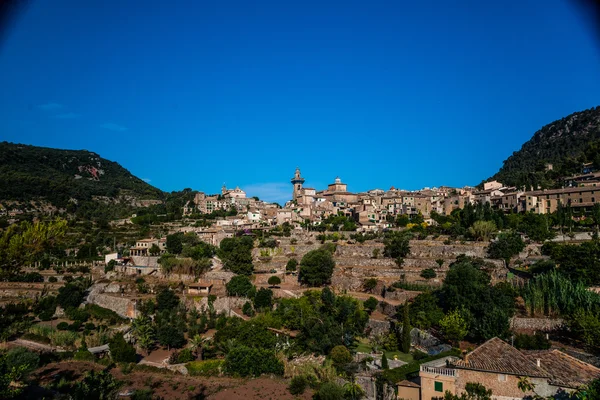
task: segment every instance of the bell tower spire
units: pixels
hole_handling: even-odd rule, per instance
[[[299,167],[297,167],[294,176],[291,180],[291,182],[293,185],[293,200],[296,200],[299,195],[305,180],[301,175],[301,173]]]

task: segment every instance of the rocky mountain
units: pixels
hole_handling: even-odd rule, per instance
[[[499,181],[510,186],[519,186],[550,188],[560,186],[558,178],[581,172],[583,163],[593,163],[594,167],[600,170],[600,106],[572,114],[545,126],[535,133],[531,139],[524,144],[520,150],[513,153],[509,158],[505,160],[501,169],[490,179]],[[548,164],[552,164],[552,169],[547,168]]]
[[[161,200],[164,196],[163,192],[140,179],[115,162],[104,159],[97,154],[86,150],[65,150],[2,142],[0,146],[0,202],[13,201],[23,202],[40,201],[46,202],[58,208],[76,208],[84,204],[90,206],[90,202],[127,204],[133,206],[143,200]]]

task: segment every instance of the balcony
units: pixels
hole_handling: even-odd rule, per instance
[[[444,376],[451,377],[456,377],[456,370],[454,369],[442,367],[435,367],[423,365],[422,364],[419,371],[431,374]]]

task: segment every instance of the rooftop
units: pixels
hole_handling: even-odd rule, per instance
[[[521,352],[512,346],[497,337],[489,340],[471,352],[465,355],[465,359],[454,362],[456,368],[522,376],[535,377],[550,377],[549,373],[538,366]]]
[[[585,384],[594,379],[600,378],[600,369],[590,364],[586,363],[558,350],[531,351],[524,352],[526,357],[532,362],[536,364],[539,359],[541,367],[551,375],[550,383],[557,386],[572,388],[577,388]]]

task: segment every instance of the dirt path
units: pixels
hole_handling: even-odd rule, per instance
[[[39,343],[23,339],[17,339],[8,343],[17,346],[25,347],[33,350],[45,352],[64,352],[65,350],[54,347],[53,346]]]

